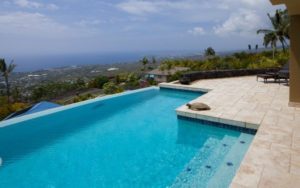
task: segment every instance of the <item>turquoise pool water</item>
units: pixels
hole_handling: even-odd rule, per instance
[[[175,111],[176,108],[201,95],[200,93],[151,88],[136,92],[87,103],[54,113],[19,122],[12,125],[0,128],[0,156],[2,160],[2,166],[0,166],[0,187],[11,188],[18,187],[48,187],[52,188],[59,187],[67,188],[72,187],[86,188],[95,187],[212,187],[228,187],[254,135],[243,133],[236,131],[206,125],[202,123],[177,118]]]

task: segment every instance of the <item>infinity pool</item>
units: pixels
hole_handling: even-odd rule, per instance
[[[0,187],[11,188],[18,187],[48,187],[52,188],[59,187],[67,188],[72,187],[86,188],[97,187],[228,187],[254,135],[207,125],[206,124],[177,117],[175,112],[176,108],[202,95],[201,93],[153,88],[149,88],[114,96],[97,99],[37,114],[0,123],[0,155],[2,163],[0,167]]]

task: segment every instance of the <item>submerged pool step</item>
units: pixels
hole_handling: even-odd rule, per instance
[[[170,187],[173,188],[181,187],[183,183],[187,182],[191,175],[197,173],[197,169],[199,169],[208,156],[213,152],[210,148],[220,143],[220,140],[219,140],[215,138],[209,138],[205,143],[203,146],[189,163],[185,166],[183,170],[176,178],[173,183]]]
[[[240,165],[240,163],[242,160],[249,146],[249,144],[252,140],[252,137],[246,134],[242,133],[241,134],[239,138],[236,142],[231,148],[229,152],[227,154],[224,160],[224,161],[219,168],[219,169],[210,180],[207,185],[207,187],[221,188],[224,187],[224,183],[228,184],[229,185],[232,180],[232,179],[227,177],[234,177],[235,174]]]
[[[186,167],[177,177],[171,187],[174,188],[181,187],[206,187],[207,182],[214,174],[219,165],[223,162],[224,158],[229,151],[231,147],[235,142],[236,138],[228,136],[226,136],[221,140],[213,140],[215,141],[210,140],[206,143],[198,153],[190,162]],[[210,148],[206,148],[206,146],[210,146]]]

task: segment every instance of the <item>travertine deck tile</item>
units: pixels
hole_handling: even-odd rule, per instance
[[[237,183],[235,184],[240,185],[247,187],[257,187],[259,183],[259,181],[263,171],[263,168],[259,166],[244,164],[242,164],[239,169],[238,173],[233,180],[233,183]]]
[[[288,173],[284,173],[274,170],[270,168],[265,168],[262,175],[258,188],[294,188],[299,187],[300,183],[300,179],[299,177]]]

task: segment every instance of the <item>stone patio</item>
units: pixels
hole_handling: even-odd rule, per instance
[[[186,106],[181,106],[176,110],[178,115],[201,119],[254,129],[258,129],[257,133],[237,173],[232,182],[231,187],[235,188],[258,187],[278,187],[282,188],[286,187],[291,188],[300,186],[300,108],[288,107],[289,97],[289,87],[283,84],[257,82],[254,76],[243,77],[219,79],[213,79],[197,81],[190,85],[186,86],[174,83],[166,83],[160,84],[160,87],[205,91],[209,91],[208,93],[194,100],[198,102],[203,102],[207,104],[211,107],[210,111],[197,112],[189,110]]]

